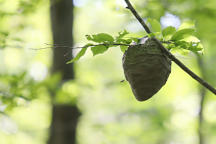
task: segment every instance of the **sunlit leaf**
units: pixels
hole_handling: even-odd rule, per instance
[[[74,62],[78,60],[85,54],[88,47],[92,45],[93,44],[86,44],[79,52],[76,56],[77,57],[75,57],[71,60],[66,63],[68,64]]]
[[[133,41],[136,42],[139,40],[137,39],[143,37],[137,34],[134,34],[128,33],[126,34],[122,37],[117,39],[116,42],[124,44],[129,44],[133,42]]]
[[[166,36],[174,34],[176,32],[176,28],[171,26],[166,27],[165,30],[164,28],[162,32],[163,36],[163,37],[167,37]]]
[[[123,53],[127,50],[128,46],[125,46],[121,45],[120,48]]]
[[[92,50],[93,56],[94,56],[98,54],[101,54],[108,50],[109,49],[105,46],[103,45],[99,45],[97,46],[91,47],[91,52]]]
[[[151,26],[152,31],[155,32],[161,32],[161,26],[159,22],[155,19],[148,19],[147,21]]]
[[[172,51],[175,49],[188,50],[196,53],[198,52],[202,52],[203,48],[202,44],[199,43],[201,42],[190,42],[184,41],[180,40],[182,41],[175,41],[172,45],[171,43],[168,47],[168,49],[172,49]]]
[[[123,32],[119,32],[119,35],[117,36],[115,41],[118,43],[125,44],[130,44],[133,40],[134,42],[137,37],[137,35],[133,35],[128,32],[125,30]]]
[[[150,33],[149,35],[148,33],[148,37],[155,37],[155,34],[154,33]]]
[[[118,33],[118,37],[117,35],[116,40],[117,42],[122,39],[125,35],[129,34],[130,33],[126,30],[123,31]]]
[[[181,40],[187,37],[187,36],[194,35],[195,31],[194,29],[190,28],[185,28],[187,29],[182,29],[173,34],[172,38],[171,36],[171,40],[172,40],[176,41]]]
[[[98,43],[105,42],[113,42],[114,40],[114,39],[111,35],[104,33],[98,33],[100,34],[90,35],[86,35],[87,40],[93,41]]]

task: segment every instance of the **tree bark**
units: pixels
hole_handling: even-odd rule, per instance
[[[69,64],[65,63],[71,59],[72,59],[72,53],[71,49],[69,49],[65,46],[72,47],[73,43],[73,34],[72,36],[73,30],[72,32],[73,24],[73,5],[72,0],[50,0],[51,2],[50,12],[51,16],[51,21],[53,37],[54,44],[55,48],[53,50],[53,64],[52,71],[53,73],[57,72],[61,72],[62,76],[62,80],[67,80],[72,79],[74,78],[73,63]]]
[[[66,81],[74,79],[74,69],[73,64],[66,64],[66,62],[72,59],[72,50],[65,47],[72,47],[73,43],[73,34],[72,36],[73,30],[73,4],[72,0],[50,0],[51,5],[50,6],[50,13],[53,38],[54,46],[53,53],[53,57],[52,74],[59,72],[62,77],[60,82],[59,87]],[[80,112],[76,105],[62,104],[52,104],[52,119],[50,129],[50,135],[49,139],[47,143],[50,144],[76,144],[76,129],[79,117],[81,113]],[[55,99],[55,93],[52,93],[51,99]]]
[[[49,144],[75,144],[76,140],[76,129],[78,121],[78,119],[80,115],[79,109],[75,106],[67,105],[56,105],[53,107],[52,114],[52,122],[50,130],[50,137],[48,143]]]

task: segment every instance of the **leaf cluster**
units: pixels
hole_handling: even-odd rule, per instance
[[[202,51],[203,47],[199,40],[196,36],[196,32],[194,28],[185,28],[176,30],[176,28],[171,26],[169,26],[163,29],[161,25],[157,20],[153,19],[148,19],[147,22],[152,32],[152,33],[146,35],[146,36],[151,37],[155,37],[161,41],[167,49],[171,50],[178,49],[181,51],[188,50],[186,51],[191,51],[197,53]],[[140,37],[140,36],[135,34],[131,34],[127,31],[125,30],[123,31],[118,33],[118,35],[114,37],[106,33],[102,33],[91,35],[86,35],[86,39],[92,43],[90,43],[86,44],[78,54],[73,59],[66,63],[71,63],[80,59],[86,52],[89,47],[90,47],[93,54],[93,56],[104,53],[105,52],[111,47],[121,46],[120,47],[121,51],[124,53],[127,49],[134,41],[134,45],[135,44],[139,43]]]
[[[129,32],[125,30],[123,31],[118,33],[118,35],[114,37],[106,33],[102,33],[91,35],[86,35],[86,39],[91,42],[89,43],[88,43],[84,46],[82,48],[78,54],[71,60],[66,63],[71,63],[80,59],[86,52],[88,48],[91,48],[91,53],[92,51],[93,56],[104,53],[105,52],[111,47],[115,47],[120,46],[121,51],[124,52],[127,48],[132,42],[136,42],[139,40],[136,38],[132,35],[131,34],[128,38]]]
[[[169,49],[170,50],[174,49],[178,49],[182,51],[184,50],[191,51],[196,53],[198,52],[202,52],[203,48],[202,44],[201,44],[199,39],[196,37],[197,33],[196,34],[195,28],[187,28],[177,29],[176,31],[176,28],[172,26],[169,26],[163,29],[161,27],[160,23],[156,20],[148,19],[147,23],[148,22],[153,32],[150,35],[149,33],[149,37],[151,37],[153,36],[157,38],[163,43],[164,43],[165,47]]]
[[[25,72],[18,74],[14,75],[2,74],[0,76],[0,87],[0,105],[2,105],[6,107],[6,110],[8,110],[14,107],[19,105],[24,102],[28,101],[36,97],[37,95],[38,87],[39,89],[40,85],[41,84],[37,83],[31,79],[27,78],[26,73],[27,72]]]

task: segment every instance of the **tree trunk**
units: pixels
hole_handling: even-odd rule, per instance
[[[203,114],[205,104],[204,106],[204,104],[207,90],[206,92],[206,89],[204,87],[200,87],[199,90],[200,101],[199,110],[198,128],[198,134],[199,140],[199,144],[205,144],[204,134],[203,133],[204,121]],[[206,79],[206,73],[203,60],[198,54],[197,59],[200,71],[202,78]]]
[[[74,71],[73,64],[65,64],[68,60],[72,59],[72,53],[71,49],[66,48],[68,47],[72,47],[73,43],[72,29],[73,25],[73,4],[72,0],[50,0],[51,2],[50,12],[51,16],[51,21],[53,37],[54,45],[53,54],[53,58],[52,73],[60,72],[62,77],[59,87],[66,81],[74,79]],[[50,130],[50,136],[47,144],[75,144],[76,140],[76,129],[80,112],[76,105],[62,104],[55,104],[52,108],[52,120]],[[51,98],[54,99],[56,93],[53,93]]]
[[[80,113],[76,106],[66,105],[54,105],[52,113],[52,122],[50,130],[50,138],[48,142],[48,144],[75,144],[76,140],[76,130],[78,119],[80,115]]]
[[[68,49],[68,47],[72,47],[73,43],[72,29],[73,27],[73,5],[72,0],[50,0],[51,2],[50,12],[51,16],[51,21],[53,36],[54,45],[53,56],[53,66],[52,71],[53,73],[57,72],[61,72],[62,76],[62,80],[69,80],[74,78],[73,64],[66,64],[66,62],[72,58],[72,54],[71,49]]]

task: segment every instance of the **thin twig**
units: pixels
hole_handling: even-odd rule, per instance
[[[201,78],[198,76],[188,68],[180,61],[171,53],[162,45],[160,41],[155,38],[153,38],[159,45],[160,48],[167,56],[169,58],[173,61],[183,70],[202,85],[208,89],[213,93],[216,95],[216,89]],[[141,24],[147,33],[151,33],[151,32],[148,27],[136,11],[131,4],[129,0],[125,0],[126,4],[127,2],[127,7],[133,14]]]
[[[62,47],[70,49],[75,49],[86,48],[86,46],[78,47],[72,47],[63,45],[59,45],[53,44],[55,45],[49,44],[45,44],[48,45],[52,45],[48,47],[38,48],[29,48],[32,50],[40,50],[49,49]],[[100,44],[93,44],[88,47],[91,47],[103,45],[106,46],[131,46],[131,44],[125,44],[119,43],[107,44],[104,43]]]

